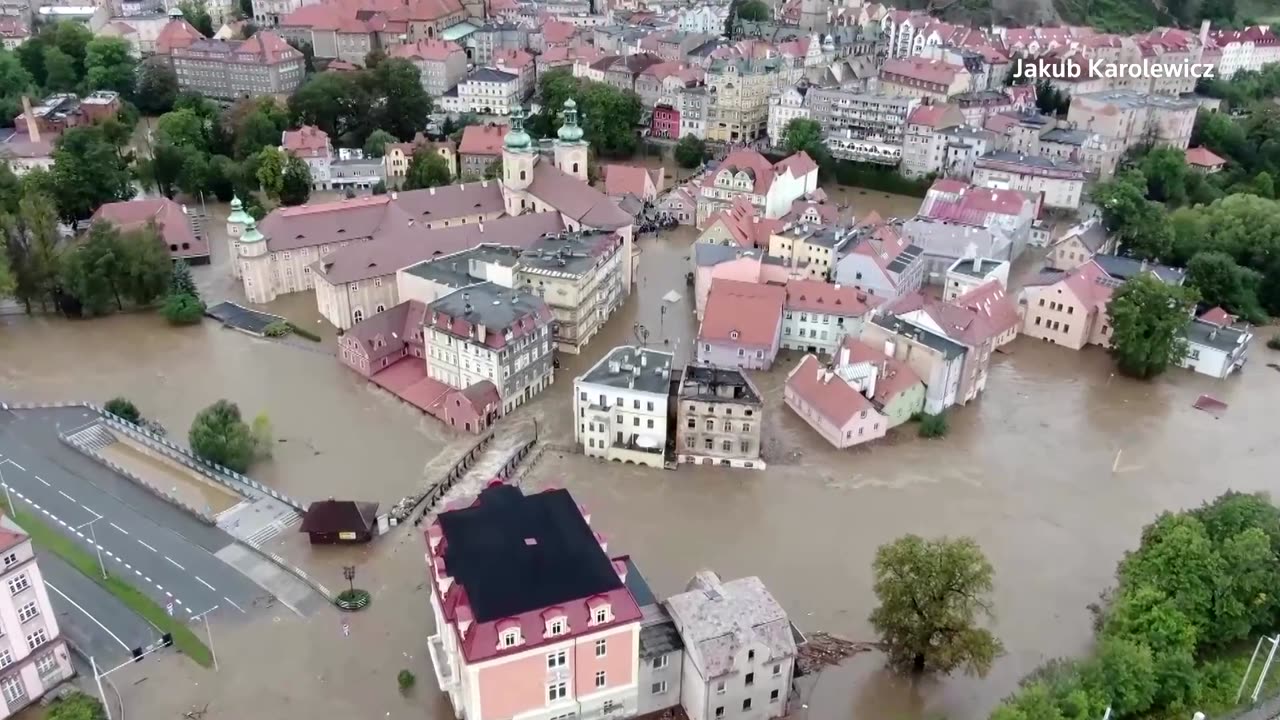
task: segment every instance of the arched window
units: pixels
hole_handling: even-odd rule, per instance
[[[518,178],[522,181],[526,181],[526,171],[522,169],[520,172],[520,178]]]
[[[576,174],[579,172],[579,163],[575,162],[574,161],[572,168],[573,173]]]
[[[358,308],[353,311],[353,318],[354,322],[358,323],[363,320],[363,310]]]

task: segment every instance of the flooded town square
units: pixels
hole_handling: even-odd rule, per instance
[[[496,425],[497,442],[536,433],[549,448],[522,481],[528,487],[564,486],[591,511],[593,527],[607,536],[611,554],[630,554],[659,597],[680,591],[694,571],[710,567],[724,576],[759,575],[802,630],[825,630],[856,640],[874,640],[867,618],[873,606],[871,562],[877,546],[906,534],[975,537],[995,568],[995,632],[1007,649],[986,678],[947,677],[914,686],[883,669],[883,659],[871,651],[821,675],[795,714],[817,720],[980,719],[1030,671],[1047,659],[1086,652],[1092,636],[1089,606],[1112,581],[1116,563],[1160,511],[1196,505],[1228,489],[1279,492],[1276,410],[1280,402],[1280,355],[1257,342],[1245,372],[1222,382],[1175,368],[1149,384],[1120,378],[1106,354],[1094,346],[1079,353],[1020,337],[993,360],[986,390],[977,401],[948,413],[951,431],[944,439],[920,440],[911,429],[856,450],[836,451],[781,403],[783,381],[800,357],[794,353],[754,379],[766,399],[765,457],[769,468],[762,472],[683,466],[674,472],[602,463],[572,452],[572,381],[615,345],[633,343],[644,328],[650,345],[669,348],[685,363],[696,328],[686,275],[694,230],[684,228],[638,239],[639,269],[633,294],[581,356],[563,356],[553,388]],[[258,339],[206,322],[175,330],[153,313],[125,314],[84,321],[47,317],[0,317],[0,397],[8,401],[95,401],[124,395],[181,442],[196,411],[223,397],[238,403],[247,416],[267,413],[277,439],[272,459],[254,466],[248,475],[303,502],[333,497],[392,503],[427,486],[474,442],[376,388],[336,361],[332,328],[318,322],[313,295],[295,294],[265,308],[325,335],[324,343]],[[449,718],[452,712],[436,687],[425,641],[433,633],[421,534],[407,525],[364,547],[310,547],[298,532],[275,540],[272,547],[332,587],[345,587],[341,568],[350,564],[375,600],[367,611],[345,616],[329,608],[302,619],[281,606],[253,624],[212,621],[219,672],[171,659],[137,664],[112,676],[133,720],[168,720],[207,706],[206,720],[217,718]],[[913,213],[920,200],[853,190],[832,194],[860,216],[873,209],[886,217]],[[237,299],[227,273],[225,243],[217,241],[213,265],[195,271],[206,300]],[[1201,393],[1211,393],[1229,406],[1219,418],[1191,407]],[[401,668],[417,674],[417,687],[402,695],[395,685]]]

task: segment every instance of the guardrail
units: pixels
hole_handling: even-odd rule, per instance
[[[69,440],[68,436],[60,433],[57,437],[65,444],[91,459],[105,465],[117,473],[127,478],[162,499],[190,513],[203,522],[212,526],[216,526],[216,520],[208,514],[195,508],[116,463]]]

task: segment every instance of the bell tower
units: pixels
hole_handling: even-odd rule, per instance
[[[506,210],[509,215],[518,215],[526,210],[530,201],[525,192],[532,182],[537,153],[532,146],[532,140],[523,127],[524,116],[523,108],[517,107],[511,115],[511,126],[504,138],[503,159],[503,182]]]
[[[555,164],[558,169],[583,181],[588,183],[588,145],[583,139],[584,132],[578,123],[578,114],[576,102],[570,97],[564,103],[562,116],[563,122],[558,132],[558,139],[554,145]]]

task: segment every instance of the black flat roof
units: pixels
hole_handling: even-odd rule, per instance
[[[447,572],[465,589],[477,622],[488,622],[619,589],[624,585],[568,491],[560,488],[526,496],[515,486],[500,484],[483,489],[475,506],[441,513],[439,520],[446,545],[444,557]]]

